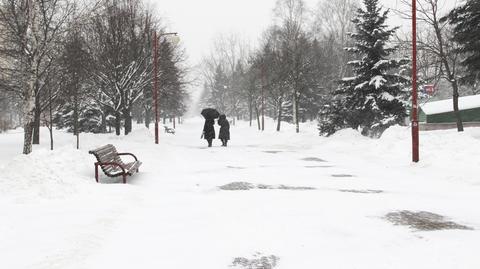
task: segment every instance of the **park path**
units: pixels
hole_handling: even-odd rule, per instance
[[[480,202],[480,186],[456,181],[440,180],[425,173],[425,167],[400,162],[388,163],[368,152],[360,151],[357,142],[374,146],[375,141],[354,137],[319,138],[314,126],[302,126],[302,133],[296,135],[289,125],[280,133],[267,129],[263,134],[243,123],[232,128],[232,140],[228,148],[219,147],[207,148],[201,139],[202,119],[190,119],[177,128],[176,136],[161,133],[160,145],[153,145],[153,136],[146,129],[138,128],[128,137],[116,137],[112,135],[83,135],[81,152],[70,149],[71,135],[57,132],[58,150],[53,155],[66,154],[55,159],[46,151],[37,150],[31,160],[50,167],[41,168],[49,178],[39,178],[40,182],[30,181],[24,197],[0,200],[0,213],[6,220],[0,224],[0,268],[43,269],[165,268],[186,269],[196,268],[227,269],[236,261],[246,268],[263,257],[277,268],[478,268],[480,264],[475,252],[480,246],[480,233],[475,230],[416,231],[404,226],[395,226],[384,218],[389,213],[404,210],[433,212],[474,228],[479,227],[480,217],[471,207]],[[92,159],[85,150],[112,142],[122,151],[135,152],[143,163],[140,173],[129,179],[129,184],[96,184],[92,182]],[[9,153],[20,147],[21,135],[12,135],[0,140],[0,146],[10,146]],[[62,162],[70,154],[78,164],[72,174],[57,167],[72,167]],[[58,197],[28,196],[64,192]],[[63,181],[62,175],[79,176]],[[7,161],[8,155],[0,152],[1,159]],[[43,181],[55,184],[59,180],[57,186],[43,185]],[[53,158],[40,163],[38,157]]]
[[[284,133],[276,137],[272,133],[260,134],[248,128],[232,128],[233,140],[228,148],[215,147],[210,149],[199,139],[202,121],[191,121],[180,127],[176,136],[164,136],[158,148],[150,147],[142,152],[146,160],[142,174],[131,183],[141,189],[141,200],[135,208],[125,215],[95,256],[89,260],[89,268],[228,268],[236,258],[278,257],[281,268],[349,268],[357,264],[361,268],[397,268],[391,265],[414,266],[428,266],[433,262],[424,258],[450,252],[450,246],[435,236],[429,239],[439,244],[435,247],[428,247],[407,229],[393,226],[383,219],[384,215],[395,210],[412,209],[446,209],[440,200],[447,197],[463,204],[469,202],[469,198],[446,194],[439,197],[437,192],[421,186],[413,191],[410,179],[392,184],[392,179],[402,175],[371,162],[369,170],[376,170],[375,175],[390,175],[391,179],[369,175],[346,157],[344,162],[338,162],[339,154],[317,150],[310,140]],[[261,189],[232,191],[222,190],[217,187],[236,182],[246,182],[255,186],[262,185]],[[453,242],[459,246],[471,235],[461,231]],[[473,253],[467,250],[455,256],[468,260]],[[435,264],[453,264],[454,260],[439,259]],[[275,188],[281,185],[280,189],[265,189],[265,185]]]

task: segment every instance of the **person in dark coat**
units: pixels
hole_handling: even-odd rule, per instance
[[[214,119],[207,119],[205,122],[203,132],[203,137],[208,143],[208,147],[212,147],[212,142],[215,137],[215,130],[214,126],[215,122]]]
[[[227,147],[228,140],[230,140],[230,125],[225,115],[220,115],[219,119],[218,120],[218,125],[220,125],[219,138],[222,142],[222,146]]]

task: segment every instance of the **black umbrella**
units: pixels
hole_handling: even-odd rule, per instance
[[[202,110],[201,115],[206,119],[214,119],[219,118],[220,114],[216,109],[211,108],[207,108]]]

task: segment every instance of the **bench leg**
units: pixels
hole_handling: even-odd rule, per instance
[[[125,174],[123,174],[123,184],[126,184],[126,179],[127,175]]]
[[[97,184],[99,182],[98,173],[98,165],[99,164],[95,163],[95,177]]]

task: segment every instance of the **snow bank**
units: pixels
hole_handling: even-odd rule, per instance
[[[412,173],[436,180],[458,181],[473,184],[480,184],[478,177],[478,171],[480,167],[480,159],[475,157],[480,151],[480,128],[468,128],[462,133],[452,130],[420,132],[420,162],[414,165],[410,160],[412,147],[411,128],[400,126],[392,126],[384,132],[381,138],[375,139],[362,136],[358,131],[351,129],[342,130],[323,140],[321,145],[318,149],[334,152],[338,155],[339,161],[343,159],[358,163],[359,167],[364,161],[366,166],[374,163],[404,171],[406,173]]]
[[[93,169],[91,156],[84,152],[73,149],[70,147],[64,147],[52,152],[45,149],[39,149],[28,155],[19,155],[7,162],[0,176],[0,194],[32,199],[33,198],[65,198],[84,191],[88,191],[93,183],[92,176]]]

